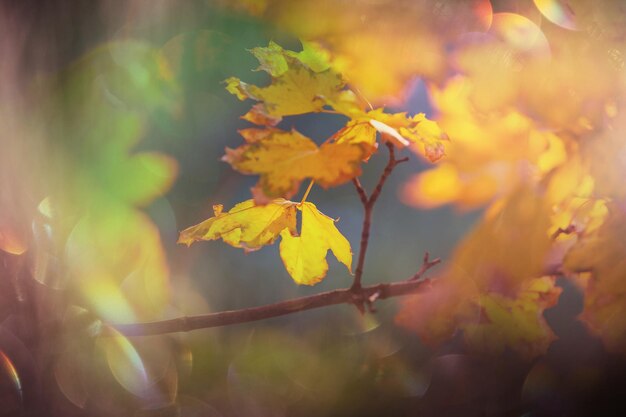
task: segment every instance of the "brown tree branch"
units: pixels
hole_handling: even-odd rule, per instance
[[[351,288],[355,294],[361,289],[361,282],[364,266],[365,256],[367,251],[370,233],[372,212],[372,207],[369,203],[369,198],[367,204],[364,204],[364,217],[361,235],[359,254],[353,282]]]
[[[141,323],[125,324],[111,324],[104,328],[104,333],[112,333],[106,328],[110,327],[127,336],[143,336],[182,332],[206,328],[210,328],[257,321],[265,319],[328,306],[347,303],[352,305],[355,294],[352,288],[345,288],[293,299],[258,307],[212,313],[202,315],[176,318],[169,320]],[[377,300],[413,294],[429,288],[431,280],[408,280],[390,283],[385,283],[364,287],[359,290],[358,295],[371,302]]]
[[[146,336],[189,331],[252,322],[292,314],[303,311],[339,304],[355,304],[355,296],[366,303],[372,312],[374,310],[372,304],[378,300],[414,294],[430,289],[432,280],[428,279],[422,279],[426,272],[440,263],[439,257],[431,261],[427,252],[419,271],[408,280],[362,287],[355,293],[354,288],[345,288],[293,299],[263,306],[205,314],[196,316],[183,317],[167,320],[142,323],[122,324],[109,324],[103,327],[103,335],[110,335],[115,334],[112,329],[127,336]],[[565,274],[560,265],[553,265],[546,268],[541,274],[545,275],[561,275]],[[578,273],[591,271],[591,269],[580,269],[572,272]]]

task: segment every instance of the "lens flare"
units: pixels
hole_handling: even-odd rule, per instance
[[[81,287],[84,296],[100,317],[106,320],[117,323],[131,322],[136,321],[136,316],[132,307],[118,285],[114,281],[113,279],[103,274],[103,276],[98,276],[94,273],[91,277],[85,277]]]
[[[13,363],[7,355],[0,349],[0,365],[6,372],[9,376],[18,394],[21,403],[23,400],[23,392],[20,378],[18,373]]]
[[[149,392],[149,379],[141,357],[131,342],[124,336],[111,327],[110,330],[111,336],[106,336],[100,339],[99,341],[104,350],[110,370],[114,377],[122,387],[134,394],[141,397],[145,397]]]
[[[380,326],[380,322],[375,314],[361,314],[355,309],[352,314],[345,316],[345,323],[341,324],[345,327],[344,331],[346,335],[353,336],[361,335],[372,331],[376,329]]]
[[[0,250],[4,251],[10,254],[16,255],[20,255],[24,253],[28,248],[25,237],[21,236],[21,234],[12,226],[8,224],[4,225],[0,223]]]
[[[497,13],[494,14],[491,28],[489,32],[493,34],[520,52],[532,55],[540,55],[538,56],[550,55],[550,47],[547,39],[539,27],[529,19],[518,14],[512,13]]]
[[[77,357],[76,352],[70,352],[60,356],[55,365],[54,370],[54,376],[59,389],[66,399],[79,408],[83,409],[87,403],[88,399],[87,385],[85,383],[80,367],[82,363]]]
[[[473,2],[472,8],[474,14],[482,24],[484,30],[488,30],[492,24],[493,16],[493,11],[491,3],[489,0],[485,0],[483,1],[479,1]]]
[[[545,18],[546,18],[551,22],[563,28],[571,30],[578,30],[575,20],[575,13],[568,1],[558,0],[533,0],[536,6]]]
[[[177,363],[178,370],[181,375],[186,377],[190,376],[193,369],[193,352],[189,347],[185,346],[181,346],[180,351],[178,354]]]

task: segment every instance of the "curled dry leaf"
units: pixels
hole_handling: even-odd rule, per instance
[[[221,239],[232,246],[243,248],[249,251],[256,250],[273,243],[283,229],[288,229],[295,234],[296,222],[295,203],[282,199],[277,199],[266,205],[256,205],[253,200],[248,200],[236,205],[228,212],[223,212],[223,205],[214,205],[214,216],[181,232],[178,242],[188,245],[200,240],[214,240]]]

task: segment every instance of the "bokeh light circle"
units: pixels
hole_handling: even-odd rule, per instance
[[[577,30],[578,28],[576,22],[576,15],[568,1],[558,0],[534,0],[535,5],[545,18],[551,22],[563,28],[571,30]]]

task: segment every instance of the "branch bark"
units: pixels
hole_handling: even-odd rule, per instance
[[[127,336],[145,336],[189,331],[257,321],[269,318],[282,316],[308,310],[339,304],[354,304],[355,291],[351,288],[345,288],[293,299],[264,306],[212,313],[202,315],[176,318],[169,320],[141,323],[125,324],[109,324],[108,326]],[[431,280],[427,279],[421,280],[410,279],[405,281],[378,284],[361,288],[357,295],[361,298],[372,301],[417,293],[430,287]],[[107,333],[106,326],[102,332]]]
[[[370,286],[362,287],[356,292],[353,288],[345,288],[293,299],[263,306],[205,314],[196,316],[183,317],[167,320],[141,323],[123,324],[109,324],[103,327],[103,335],[114,335],[116,331],[127,336],[146,336],[182,332],[252,322],[338,304],[354,304],[356,299],[365,301],[371,306],[377,300],[409,295],[429,290],[433,281],[429,279],[423,279],[427,271],[440,263],[439,257],[431,261],[427,252],[421,267],[416,274],[404,281],[385,283]],[[565,273],[559,265],[551,265],[542,274],[560,276]],[[590,268],[571,272],[592,272]]]

